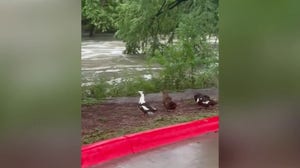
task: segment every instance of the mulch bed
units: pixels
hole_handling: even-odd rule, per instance
[[[116,103],[106,102],[94,105],[82,105],[81,111],[82,123],[82,138],[81,140],[82,144],[87,144],[102,140],[108,139],[120,136],[127,134],[160,127],[194,120],[206,117],[213,116],[218,114],[218,105],[211,107],[207,109],[199,107],[194,101],[193,99],[188,99],[184,100],[180,100],[176,101],[177,105],[178,105],[175,111],[167,112],[164,108],[161,102],[151,102],[151,104],[159,110],[152,116],[148,116],[139,111],[137,107],[137,103]]]

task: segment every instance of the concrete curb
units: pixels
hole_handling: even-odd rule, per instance
[[[81,167],[84,168],[117,158],[127,155],[147,150],[172,143],[189,138],[201,135],[207,133],[217,131],[219,130],[219,117],[217,116],[184,123],[169,126],[141,132],[127,135],[120,137],[98,142],[92,144],[86,145],[81,148]]]

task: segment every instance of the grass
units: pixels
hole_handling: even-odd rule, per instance
[[[193,115],[176,115],[162,116],[158,116],[147,122],[143,125],[137,126],[133,126],[124,128],[117,130],[102,130],[96,129],[91,133],[87,135],[82,136],[81,140],[82,144],[88,144],[103,140],[104,140],[121,136],[128,134],[135,133],[143,131],[170,125],[196,120],[209,117],[214,116],[218,114],[217,111],[212,111],[214,112],[204,113],[195,112],[191,114]],[[106,120],[104,119],[99,119],[104,121]]]
[[[179,91],[190,88],[202,88],[215,86],[217,85],[217,81],[213,75],[208,75],[206,76],[202,76],[196,79],[194,84],[191,84],[191,82],[186,80],[182,80],[179,85],[170,85],[166,86],[164,80],[160,78],[153,78],[149,80],[145,80],[144,78],[140,77],[123,78],[120,83],[114,83],[110,85],[103,80],[99,80],[97,84],[90,86],[82,86],[82,93],[81,104],[85,105],[89,105],[99,103],[107,98],[114,97],[132,96],[136,96],[136,93],[139,89],[149,93],[154,93],[159,92],[166,87],[170,91]]]

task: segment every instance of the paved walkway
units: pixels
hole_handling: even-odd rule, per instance
[[[218,168],[218,133],[209,133],[201,136],[176,143],[165,146],[155,149],[124,157],[92,167],[95,168]]]

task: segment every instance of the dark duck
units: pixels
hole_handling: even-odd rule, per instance
[[[207,107],[216,105],[217,103],[216,101],[211,99],[209,96],[199,93],[195,94],[197,95],[194,95],[194,99],[197,104],[203,107],[207,108]]]
[[[163,99],[163,103],[164,107],[168,110],[167,111],[171,110],[175,110],[177,106],[177,105],[176,103],[172,101],[172,99],[168,94],[166,91],[162,91]]]
[[[143,91],[138,91],[138,92],[140,95],[140,97],[138,105],[139,110],[143,112],[146,116],[147,113],[147,115],[151,115],[155,113],[154,112],[158,111],[157,110],[156,108],[152,107],[149,103],[145,102],[145,99]]]

